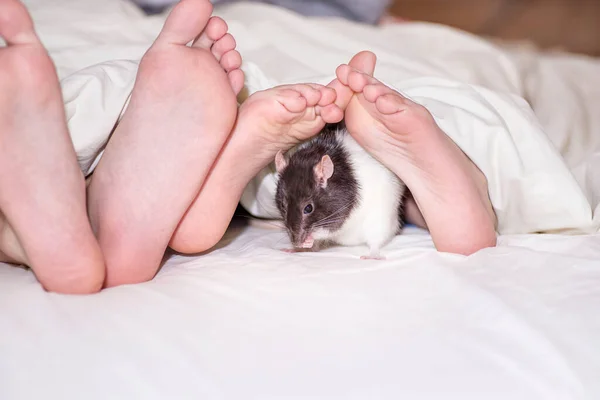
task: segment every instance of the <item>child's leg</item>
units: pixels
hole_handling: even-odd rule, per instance
[[[246,185],[266,166],[274,160],[276,154],[280,149],[287,150],[299,142],[316,134],[323,128],[326,122],[338,122],[343,116],[342,112],[354,93],[336,80],[326,88],[316,85],[296,85],[284,86],[256,93],[249,98],[240,108],[235,129],[212,169],[201,191],[179,226],[170,244],[175,250],[187,253],[194,253],[209,249],[220,240],[227,228]],[[349,62],[354,68],[372,73],[375,62],[372,53],[360,53]]]
[[[100,290],[104,277],[104,266],[101,252],[87,218],[84,181],[67,128],[63,102],[57,76],[51,61],[35,33],[32,21],[23,4],[16,0],[2,0],[0,4],[0,35],[8,42],[8,47],[0,49],[0,260],[29,265],[46,290],[65,293],[89,293]]]
[[[232,36],[227,33],[227,25],[219,18],[210,18],[212,7],[208,0],[182,0],[173,10],[158,38],[142,59],[129,106],[109,143],[101,160],[92,177],[88,192],[88,202],[91,222],[96,232],[106,260],[107,272],[106,286],[143,282],[152,279],[159,267],[169,241],[179,222],[199,191],[211,167],[233,126],[237,107],[236,96],[243,86],[243,74],[240,69],[241,59]],[[185,45],[196,38],[192,48]]]
[[[422,214],[438,250],[464,254],[470,254],[484,247],[494,246],[496,242],[495,226],[496,218],[488,196],[486,178],[449,137],[438,127],[430,113],[423,107],[407,99],[369,75],[345,65],[338,68],[337,74],[339,81],[351,88],[356,94],[346,109],[345,119],[349,131],[364,148],[395,173],[407,184]]]

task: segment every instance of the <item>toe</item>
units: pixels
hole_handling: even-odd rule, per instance
[[[350,70],[348,74],[347,79],[347,83],[350,88],[355,92],[359,93],[363,91],[364,87],[369,83],[366,76],[364,74],[354,70]]]
[[[342,109],[338,106],[334,104],[329,105],[324,107],[320,107],[316,110],[321,117],[324,122],[329,123],[337,123],[341,121],[344,117],[344,113]]]
[[[336,70],[336,76],[340,83],[347,86],[348,84],[348,76],[352,70],[352,68],[345,64],[341,64]]]
[[[363,89],[364,98],[370,102],[376,102],[377,98],[385,94],[391,93],[394,91],[387,86],[383,84],[378,82],[373,84],[367,84]]]
[[[220,60],[220,64],[226,72],[230,72],[236,69],[239,69],[242,63],[242,58],[238,51],[233,50],[224,54]]]
[[[293,113],[299,113],[305,110],[307,106],[307,101],[305,97],[301,93],[301,92],[290,88],[286,88],[280,90],[278,94],[278,99],[279,103],[285,107],[289,111]]]
[[[236,47],[236,42],[234,38],[231,34],[228,33],[222,37],[222,38],[215,42],[211,49],[212,53],[219,62],[223,55],[235,49]]]
[[[292,89],[300,93],[306,100],[307,106],[312,107],[318,104],[321,98],[321,91],[312,86],[307,84],[301,85],[295,85],[291,86],[291,90]]]
[[[336,97],[335,104],[344,111],[346,109],[354,93],[349,87],[345,85],[338,79],[335,79],[326,86],[332,89],[336,92]]]
[[[336,75],[337,79],[333,80],[328,86],[336,91],[336,104],[343,110],[345,110],[349,103],[354,93],[349,86],[349,76],[352,71],[358,71],[371,76],[374,72],[376,63],[376,55],[368,51],[358,52],[350,61],[349,64],[340,65],[336,70]]]
[[[228,27],[225,21],[218,17],[213,16],[209,20],[201,34],[197,37],[192,46],[198,48],[209,49],[218,41],[224,37],[227,33]]]
[[[167,42],[181,45],[185,45],[198,37],[207,25],[209,19],[213,9],[212,4],[207,0],[181,0],[173,9],[167,18],[162,30],[157,39],[156,43]]]
[[[390,93],[379,96],[375,102],[378,111],[385,115],[389,115],[405,110],[406,108],[405,104],[402,97],[397,94],[393,93]]]
[[[356,70],[360,71],[369,75],[373,75],[374,73],[376,62],[376,58],[375,54],[369,51],[363,51],[356,54],[350,61],[348,65],[352,68]]]
[[[316,90],[319,90],[321,95],[319,100],[318,105],[324,107],[329,105],[335,102],[337,97],[337,93],[336,92],[333,88],[324,86],[319,86]]]
[[[228,78],[230,83],[233,90],[236,95],[240,93],[240,92],[244,86],[245,77],[243,71],[240,69],[234,69],[228,73]]]
[[[358,71],[353,70],[348,73],[348,85],[354,92],[358,93],[362,92],[366,85],[371,84],[378,83],[375,79],[368,75]]]
[[[23,44],[39,44],[34,28],[32,20],[25,6],[21,1],[15,0],[4,0],[0,2],[0,36],[5,39],[8,45]]]

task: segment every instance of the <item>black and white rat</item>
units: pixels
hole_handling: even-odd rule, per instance
[[[406,187],[398,177],[371,156],[355,141],[342,123],[328,125],[314,138],[300,145],[287,158],[281,151],[276,155],[275,163],[279,177],[275,200],[294,248],[316,249],[327,242],[346,246],[367,245],[371,251],[362,259],[384,259],[379,252],[402,228],[402,205]]]

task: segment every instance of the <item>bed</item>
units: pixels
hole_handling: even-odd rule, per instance
[[[267,5],[240,4],[219,8],[216,13],[226,17],[244,58],[249,92],[283,82],[324,80],[354,53],[367,48],[379,54],[378,74],[398,82],[416,82],[425,75],[432,82],[461,81],[478,88],[502,115],[501,104],[486,91],[502,94],[502,100],[531,110],[531,117],[510,121],[517,126],[528,124],[537,133],[520,141],[506,125],[498,137],[512,137],[511,146],[500,140],[482,150],[481,141],[452,137],[484,167],[494,172],[506,160],[515,157],[522,179],[518,186],[503,173],[491,173],[493,201],[500,205],[517,201],[517,209],[506,207],[498,246],[467,257],[436,252],[428,233],[410,226],[386,248],[387,261],[361,262],[362,247],[290,255],[280,251],[289,243],[284,231],[236,219],[222,241],[209,253],[192,256],[170,254],[156,278],[147,283],[110,289],[93,296],[64,296],[44,292],[29,270],[0,264],[0,399],[7,399],[404,399],[599,399],[600,391],[600,60],[561,53],[540,53],[527,47],[493,44],[445,26],[409,22],[378,29],[339,20],[307,19]],[[110,129],[122,114],[135,76],[136,63],[161,27],[164,15],[148,17],[128,2],[117,0],[26,0],[42,39],[56,63],[63,88],[69,125],[83,171],[90,171]],[[256,217],[274,216],[268,195],[274,176],[268,169],[248,186],[242,204]]]

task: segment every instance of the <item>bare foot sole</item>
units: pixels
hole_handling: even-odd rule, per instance
[[[335,105],[336,93],[334,89],[315,84],[282,85],[281,86],[255,93],[246,100],[240,107],[235,128],[224,149],[217,161],[198,197],[177,230],[170,245],[179,252],[190,253],[202,251],[213,246],[223,234],[246,185],[260,170],[273,161],[278,151],[285,150],[315,135],[329,122],[339,122],[343,116],[342,110]],[[200,225],[205,232],[199,232]],[[241,159],[244,166],[240,168]]]
[[[480,171],[439,127],[427,109],[413,102],[369,75],[353,69],[347,65],[341,65],[337,71],[338,80],[349,87],[356,94],[347,107],[345,119],[349,131],[364,148],[401,178],[408,186],[428,226],[437,249],[456,253],[469,254],[482,248],[495,245],[495,216],[488,195],[486,178]]]
[[[85,185],[67,129],[62,97],[54,66],[35,33],[31,19],[23,4],[16,0],[0,1],[0,34],[9,46],[0,50],[0,160],[0,256],[3,260],[30,266],[41,283],[47,290],[66,293],[88,293],[100,290],[104,277],[104,267],[101,253],[88,221],[85,203]]]
[[[159,267],[165,250],[176,228],[199,191],[212,165],[233,127],[237,107],[236,94],[242,89],[244,76],[240,68],[241,58],[223,20],[216,17],[211,18],[212,6],[208,0],[182,0],[173,9],[157,39],[141,61],[129,106],[109,143],[92,179],[88,192],[90,217],[106,259],[107,267],[106,287],[143,282],[153,278]]]

